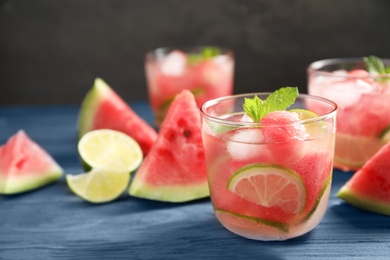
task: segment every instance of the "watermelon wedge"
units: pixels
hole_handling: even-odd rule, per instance
[[[381,214],[390,215],[390,142],[384,146],[353,175],[345,185],[341,188],[337,194],[338,197],[359,208]]]
[[[182,90],[175,98],[169,108],[166,116],[161,126],[158,138],[152,149],[141,165],[130,186],[129,192],[132,196],[155,200],[173,202],[183,202],[210,196],[209,192],[207,178],[204,152],[201,133],[201,122],[199,110],[196,104],[193,94],[187,90]]]
[[[29,137],[22,129],[14,135],[10,137],[6,144],[2,145],[0,148],[0,194],[12,194],[24,192],[38,188],[56,180],[62,176],[63,170],[45,150],[32,140]]]
[[[92,88],[87,94],[82,103],[78,121],[79,138],[87,132],[92,130],[101,129],[110,129],[122,132],[132,137],[139,143],[144,155],[148,153],[157,138],[157,132],[146,122],[133,111],[118,94],[101,79],[97,77]]]

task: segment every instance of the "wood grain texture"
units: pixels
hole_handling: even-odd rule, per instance
[[[223,228],[214,217],[209,199],[180,204],[165,203],[133,198],[126,193],[117,201],[102,205],[93,205],[83,201],[71,193],[66,184],[64,178],[53,184],[32,192],[11,196],[0,196],[0,259],[150,259],[384,259],[390,259],[390,218],[360,210],[346,204],[334,196],[336,192],[352,174],[335,171],[328,211],[324,219],[316,229],[302,237],[282,242],[263,242],[250,240],[236,236]],[[0,107],[0,144],[4,143],[8,137],[20,129],[24,129],[29,135],[51,153],[68,174],[82,171],[76,152],[76,127],[78,107],[72,106],[30,106],[28,107]],[[146,103],[134,103],[133,108],[150,122],[152,118],[150,109]]]

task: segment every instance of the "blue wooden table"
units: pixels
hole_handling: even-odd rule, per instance
[[[104,205],[93,205],[83,201],[71,193],[67,186],[64,178],[44,188],[23,194],[10,196],[0,196],[0,259],[298,259],[390,259],[390,217],[362,211],[346,204],[334,196],[337,190],[350,178],[351,174],[335,170],[329,207],[326,216],[316,229],[302,237],[282,242],[264,242],[250,240],[236,236],[223,228],[214,217],[209,199],[180,204],[165,203],[134,198],[125,194],[118,200]],[[78,173],[82,171],[77,154],[76,141],[78,106],[40,106],[4,107],[0,108],[0,145],[20,129],[24,129],[28,135],[49,152],[65,170],[66,173]],[[131,104],[135,111],[150,123],[153,119],[148,103],[139,102]]]

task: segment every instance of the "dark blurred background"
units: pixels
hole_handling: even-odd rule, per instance
[[[299,86],[301,92],[306,92],[306,69],[309,63],[315,60],[326,58],[375,55],[390,58],[390,0],[359,1],[355,0],[167,0],[0,0],[0,105],[13,104],[79,104],[92,85],[95,77],[103,77],[126,101],[147,100],[147,93],[143,62],[145,53],[155,47],[175,45],[183,46],[212,44],[225,46],[234,50],[236,59],[235,76],[235,93],[272,90],[287,85]]]

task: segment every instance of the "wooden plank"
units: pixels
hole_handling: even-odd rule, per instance
[[[118,200],[105,205],[94,205],[83,201],[71,193],[66,184],[64,177],[55,183],[35,191],[13,196],[0,196],[0,259],[197,259],[381,259],[390,259],[390,222],[388,217],[359,210],[342,202],[335,194],[352,174],[335,170],[327,214],[318,227],[307,235],[287,241],[279,242],[264,242],[250,240],[236,236],[223,228],[215,218],[209,199],[180,204],[166,203],[133,198],[126,193]],[[1,144],[15,131],[20,128],[25,129],[56,157],[67,173],[82,172],[75,147],[76,137],[77,107],[50,107],[0,107],[0,122],[8,122],[0,124],[0,138]],[[151,122],[152,118],[150,108],[144,103],[134,104],[134,109]]]

